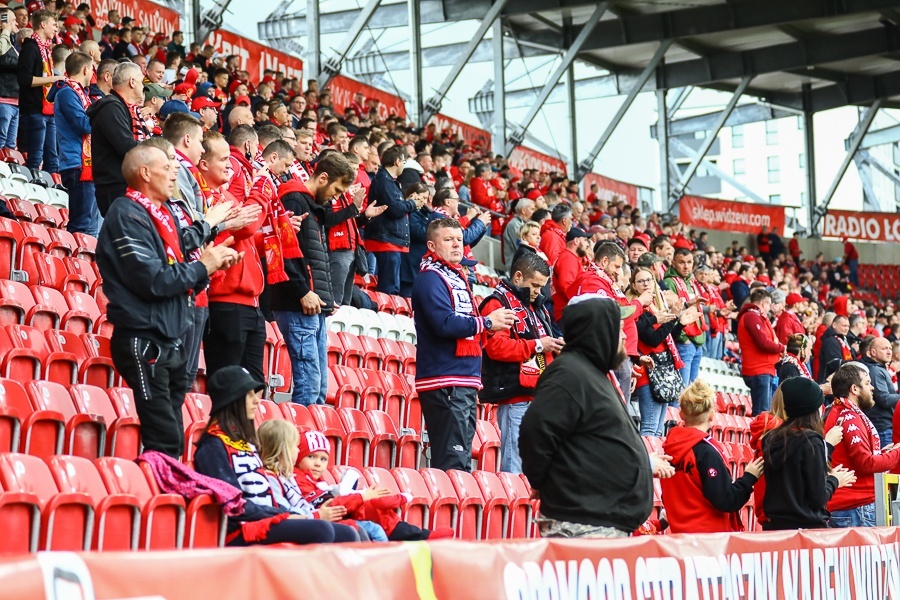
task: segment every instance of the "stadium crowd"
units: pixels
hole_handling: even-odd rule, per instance
[[[144,28],[113,10],[99,33],[89,5],[49,0],[0,10],[0,147],[21,150],[28,166],[55,175],[69,193],[69,231],[98,236],[97,261],[109,305],[114,365],[134,391],[145,448],[177,459],[185,452],[181,406],[197,375],[202,342],[214,412],[195,456],[198,471],[243,490],[247,508],[230,516],[230,544],[422,538],[447,532],[414,531],[383,518],[383,489],[364,490],[353,506],[318,491],[314,476],[331,455],[327,442],[313,435],[288,444],[288,465],[307,460],[312,483],[291,481],[281,451],[257,438],[252,413],[266,387],[263,365],[266,321],[277,323],[291,355],[294,403],[322,404],[327,394],[326,318],[343,305],[378,309],[355,281],[375,278],[377,291],[411,298],[418,341],[416,384],[429,437],[432,467],[470,470],[478,402],[496,404],[505,472],[524,472],[542,501],[543,535],[610,537],[642,530],[652,507],[652,476],[663,477],[663,499],[673,531],[739,531],[737,513],[753,494],[762,526],[773,529],[874,524],[874,473],[900,467],[900,448],[892,444],[900,360],[900,317],[893,303],[861,303],[851,295],[858,283],[858,255],[849,240],[842,260],[804,259],[796,235],[786,245],[775,229],[758,233],[754,251],[737,242],[720,249],[670,215],[645,214],[622,199],[601,197],[595,186],[583,197],[564,173],[515,170],[502,158],[430,124],[423,128],[380,111],[377,100],[356,94],[348,106],[334,106],[330,90],[270,71],[254,82],[233,57]],[[710,429],[716,411],[715,392],[699,378],[702,357],[738,362],[752,400],[756,460],[733,482]],[[473,248],[488,236],[500,239],[506,275],[487,298],[476,298]],[[310,517],[336,523],[354,511],[380,528],[311,525]],[[665,437],[665,455],[647,453],[640,436]],[[680,406],[683,426],[665,422],[668,406]]]

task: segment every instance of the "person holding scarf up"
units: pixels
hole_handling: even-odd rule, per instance
[[[112,362],[134,393],[144,449],[159,451],[178,459],[184,453],[184,432],[182,420],[182,404],[190,386],[184,337],[189,325],[192,291],[205,285],[208,277],[218,270],[236,264],[243,257],[230,247],[230,240],[203,248],[197,261],[187,262],[179,224],[167,203],[174,190],[176,170],[164,152],[150,144],[141,144],[126,154],[122,167],[128,187],[125,195],[115,200],[101,229],[96,258],[109,302],[107,315],[114,328],[111,342]]]
[[[668,289],[676,294],[684,302],[686,307],[707,302],[700,292],[693,274],[693,267],[694,259],[691,250],[684,248],[679,248],[674,251],[672,266],[667,270],[663,283]],[[697,321],[686,326],[676,339],[677,350],[685,366],[680,370],[683,381],[686,386],[697,378],[703,353],[703,348],[706,338],[705,331],[709,328],[701,317]]]
[[[486,331],[507,330],[516,323],[515,311],[501,307],[484,316],[478,315],[464,266],[472,266],[463,260],[463,236],[460,222],[452,218],[440,218],[429,223],[426,233],[428,250],[422,260],[420,272],[412,287],[412,303],[418,341],[416,386],[432,447],[431,467],[445,470],[456,469],[466,471],[471,470],[472,442],[475,434],[477,393],[481,388],[482,350]]]

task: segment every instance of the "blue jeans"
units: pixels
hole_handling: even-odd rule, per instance
[[[881,447],[883,448],[888,445],[892,444],[892,427],[879,432],[879,436],[881,443]]]
[[[26,166],[30,169],[42,169],[50,173],[57,173],[59,169],[57,142],[57,135],[54,117],[40,114],[26,114],[23,119],[23,125],[27,128],[26,135],[26,145],[27,155]]]
[[[637,400],[640,410],[641,416],[640,435],[652,437],[662,437],[664,430],[666,411],[668,404],[657,402],[653,399],[650,385],[645,385],[635,389],[632,398]]]
[[[355,521],[361,530],[362,529],[369,537],[370,541],[377,542],[387,542],[389,541],[384,529],[375,522],[362,520]]]
[[[829,526],[833,528],[864,527],[876,527],[875,506],[875,502],[852,509],[836,511],[831,512],[831,516]]]
[[[687,343],[681,344],[676,344],[680,357],[684,365],[679,372],[686,387],[688,385],[698,377],[701,360],[703,356],[703,347],[694,344],[689,341]]]
[[[720,333],[715,336],[713,336],[708,333],[707,334],[706,340],[703,346],[703,355],[713,359],[721,360],[722,354],[720,348],[724,339],[724,335]]]
[[[763,412],[770,410],[773,392],[772,385],[774,377],[772,375],[765,374],[754,376],[743,376],[743,380],[750,390],[750,394],[752,403],[752,415],[756,416]]]
[[[398,252],[375,252],[377,267],[377,291],[392,295],[400,295],[400,273],[402,253]]]
[[[304,405],[325,404],[328,382],[327,349],[327,331],[324,313],[317,315],[306,315],[300,312],[274,311],[275,319],[284,338],[291,360],[293,384],[292,401]]]
[[[69,197],[69,221],[66,229],[71,233],[84,233],[97,238],[99,231],[100,215],[97,206],[93,181],[80,181],[82,171],[81,167],[60,172],[63,186],[67,189]]]
[[[855,286],[859,287],[858,268],[859,263],[858,259],[851,259],[847,261],[849,269],[849,279],[851,283]]]
[[[0,104],[0,148],[15,148],[17,139],[19,115],[18,105]]]
[[[511,404],[501,404],[497,406],[497,422],[501,431],[501,471],[514,474],[522,474],[522,468],[518,445],[519,431],[522,419],[530,403],[524,402]]]

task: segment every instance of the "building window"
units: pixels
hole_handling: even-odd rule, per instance
[[[740,148],[744,147],[744,131],[743,126],[733,126],[732,129],[732,147],[736,148]]]
[[[777,121],[771,120],[766,122],[766,145],[776,145],[778,142],[778,125]]]
[[[781,195],[779,194],[774,194],[769,196],[769,201],[771,205],[781,205]]]
[[[778,156],[774,156],[772,157],[768,157],[767,161],[768,175],[768,183],[780,183],[780,161]]]
[[[801,153],[799,156],[798,164],[800,169],[806,169],[806,155]]]
[[[735,159],[733,162],[733,174],[737,176],[738,175],[745,175],[746,171],[745,159]]]

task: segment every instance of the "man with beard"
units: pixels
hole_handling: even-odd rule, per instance
[[[685,248],[680,248],[673,253],[672,265],[666,273],[663,285],[671,291],[678,295],[679,299],[687,306],[705,303],[705,299],[700,292],[693,275],[694,258],[692,252]],[[698,377],[706,337],[705,333],[708,327],[702,318],[695,323],[688,324],[676,338],[676,345],[684,366],[680,371],[685,387]]]
[[[305,215],[297,234],[302,258],[284,258],[284,271],[287,281],[275,283],[270,287],[269,306],[285,339],[292,365],[293,381],[292,401],[301,404],[324,404],[328,385],[326,318],[335,308],[325,228],[333,214],[330,203],[333,198],[344,193],[355,180],[357,169],[338,153],[330,153],[317,163],[316,168],[310,179],[304,184],[292,179],[279,187],[278,194],[285,209],[297,216]],[[357,214],[356,205],[348,212],[351,217]]]
[[[645,521],[652,509],[652,467],[635,424],[629,416],[613,372],[626,358],[625,335],[620,322],[634,311],[633,307],[621,307],[613,300],[587,295],[572,300],[563,313],[563,327],[568,332],[562,353],[543,373],[535,391],[534,398],[521,423],[519,441],[522,468],[541,504],[541,537],[615,538],[628,536]]]
[[[875,527],[875,503],[874,474],[900,469],[900,447],[892,444],[882,448],[876,428],[864,412],[874,407],[873,390],[869,373],[864,364],[857,362],[849,362],[840,367],[832,378],[832,390],[835,397],[833,405],[826,411],[824,430],[828,431],[835,426],[841,426],[844,438],[834,447],[830,462],[855,471],[857,479],[854,485],[837,489],[826,507],[831,513],[830,527]]]

